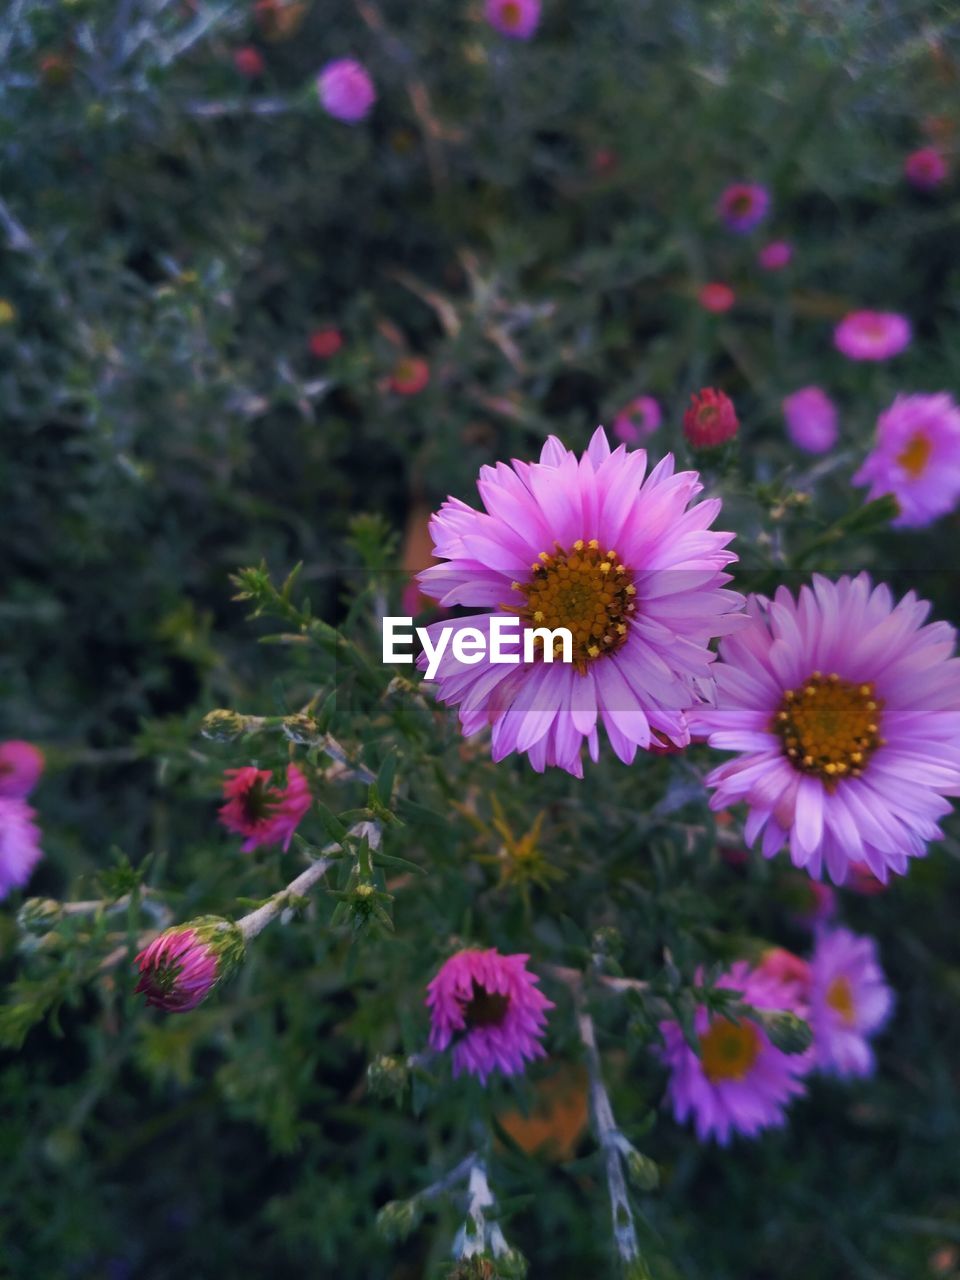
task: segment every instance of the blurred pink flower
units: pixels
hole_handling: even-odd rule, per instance
[[[312,331],[308,340],[308,348],[311,355],[318,359],[330,359],[339,352],[343,345],[342,333],[336,327],[326,327]]]
[[[892,523],[898,527],[921,527],[952,511],[960,500],[960,408],[947,393],[902,395],[878,419],[875,446],[853,478],[855,485],[870,485],[867,496],[871,501],[885,494],[894,494],[901,512]]]
[[[363,65],[352,59],[339,59],[328,64],[321,70],[317,82],[318,92],[322,106],[329,115],[348,123],[357,123],[368,115],[376,99],[376,93],[371,77]]]
[[[793,248],[787,241],[774,241],[763,247],[758,254],[758,262],[762,269],[771,272],[782,270],[791,262],[793,255]]]
[[[265,63],[262,54],[253,46],[244,46],[235,50],[233,57],[235,67],[240,74],[251,79],[261,76],[265,69]]]
[[[0,901],[13,889],[22,887],[29,879],[42,854],[40,847],[40,832],[35,820],[37,813],[21,798],[2,797],[0,801]]]
[[[147,995],[147,1004],[172,1012],[185,1012],[196,1008],[210,992],[218,977],[218,959],[215,949],[201,939],[194,928],[180,927],[167,930],[140,952],[135,961],[141,974],[135,993]]]
[[[8,740],[0,744],[0,798],[23,799],[34,789],[43,771],[45,762],[42,751],[31,743],[20,740]]]
[[[814,454],[827,452],[836,444],[838,433],[836,407],[823,390],[816,386],[807,386],[785,397],[782,406],[790,439],[799,448]]]
[[[954,654],[956,633],[946,622],[924,624],[930,606],[910,592],[896,605],[888,586],[873,586],[866,573],[832,582],[818,575],[794,597],[785,586],[778,589],[772,601],[756,595],[748,599],[749,626],[720,642],[720,661],[715,665],[716,706],[699,706],[689,714],[692,729],[708,732],[711,746],[739,754],[707,775],[715,811],[743,802],[749,808],[743,834],[751,847],[762,835],[762,852],[769,859],[788,843],[792,862],[818,879],[825,869],[836,883],[843,884],[853,863],[863,860],[880,880],[906,872],[909,858],[925,856],[928,842],[944,836],[938,821],[952,809],[948,796],[960,795],[960,660]]]
[[[912,333],[909,320],[900,314],[862,310],[847,315],[837,326],[834,333],[834,346],[850,359],[861,361],[883,361],[899,354],[910,344]]]
[[[947,177],[948,170],[945,158],[937,149],[929,147],[916,150],[907,156],[904,163],[904,173],[909,183],[920,190],[931,190],[941,185]]]
[[[519,615],[521,634],[533,628],[570,630],[572,662],[544,661],[539,647],[533,663],[459,663],[450,643],[437,667],[438,699],[458,706],[465,736],[491,727],[494,761],[514,751],[526,753],[538,773],[550,764],[582,777],[581,749],[585,741],[593,760],[599,757],[599,730],[602,724],[618,758],[627,764],[659,734],[682,747],[689,741],[685,712],[697,699],[697,681],[710,680],[710,639],[739,625],[740,596],[723,588],[730,578],[723,570],[737,557],[724,549],[733,535],[709,528],[720,512],[719,500],[690,505],[702,488],[696,471],[676,473],[670,453],[648,474],[644,450],[612,449],[601,427],[580,459],[552,436],[543,447],[539,462],[482,467],[478,484],[485,512],[450,498],[430,522],[437,563],[420,573],[421,588],[445,606],[473,605],[482,612],[426,628],[433,645],[440,627],[479,630],[487,648],[492,622],[507,612]]]
[[[401,395],[414,395],[424,390],[430,380],[430,368],[428,362],[421,357],[407,356],[398,361],[390,375],[389,382],[390,389],[395,393]]]
[[[726,1146],[736,1133],[754,1137],[764,1129],[783,1125],[788,1102],[806,1091],[801,1079],[813,1065],[810,1052],[788,1055],[775,1047],[759,1024],[742,1015],[736,1024],[720,1015],[711,1016],[704,1005],[695,1012],[694,1023],[700,1046],[699,1056],[689,1047],[678,1022],[668,1021],[659,1024],[665,1044],[656,1052],[670,1071],[667,1093],[676,1120],[682,1123],[692,1116],[699,1141],[714,1140]],[[774,975],[739,962],[715,984],[719,988],[741,990],[744,1002],[759,1010],[798,1011],[795,983],[783,983]]]
[[[766,188],[758,184],[741,182],[730,185],[722,193],[717,204],[717,214],[730,231],[743,235],[753,230],[766,217],[770,204],[770,195]]]
[[[529,39],[535,32],[539,24],[541,13],[541,0],[486,0],[485,13],[488,23],[503,35],[518,39]]]
[[[246,837],[241,849],[246,853],[263,846],[281,845],[286,851],[297,827],[311,805],[311,794],[306,777],[295,764],[287,767],[287,786],[282,789],[273,784],[273,776],[269,770],[259,770],[252,766],[227,771],[223,785],[223,793],[227,801],[219,811],[220,823],[229,830]]]
[[[698,450],[713,449],[733,439],[738,432],[739,423],[733,403],[725,393],[712,388],[705,388],[691,396],[691,404],[684,414],[683,423],[684,436],[692,448]]]
[[[791,1007],[795,1012],[805,1013],[810,981],[810,966],[806,960],[785,948],[773,946],[764,952],[757,967],[765,975],[774,979],[790,990],[793,1001]]]
[[[698,301],[703,308],[711,313],[720,314],[727,312],[735,305],[736,296],[733,289],[725,283],[719,282],[711,282],[702,286],[698,294]]]
[[[614,422],[613,432],[617,439],[626,444],[636,444],[644,441],[657,430],[662,420],[660,406],[654,398],[647,395],[641,395],[628,402],[618,413]]]
[[[452,1045],[452,1075],[473,1074],[485,1084],[490,1074],[498,1070],[507,1077],[523,1072],[528,1061],[545,1056],[542,1044],[546,1023],[546,1011],[555,1005],[537,988],[538,977],[527,970],[528,954],[501,955],[496,949],[465,949],[449,957],[429,984],[426,1001],[431,1018],[430,1047],[440,1052]]]
[[[862,1077],[872,1074],[875,1060],[867,1039],[880,1030],[889,1018],[894,1002],[878,959],[876,945],[872,938],[856,935],[844,928],[819,930],[810,967],[810,1020],[814,1034],[814,1051],[818,1069],[842,1077]]]

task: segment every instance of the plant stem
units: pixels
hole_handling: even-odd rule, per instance
[[[282,912],[292,899],[305,896],[323,876],[335,860],[321,858],[310,866],[282,890],[275,894],[263,905],[240,919],[237,924],[246,943],[256,936]]]

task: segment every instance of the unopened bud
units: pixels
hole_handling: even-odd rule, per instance
[[[300,745],[312,745],[319,736],[320,730],[317,721],[310,715],[303,713],[298,713],[284,718],[281,725],[284,735],[291,741]]]
[[[376,1097],[387,1098],[399,1103],[403,1097],[409,1078],[409,1071],[404,1060],[396,1056],[380,1055],[367,1067],[367,1082],[371,1092]]]
[[[197,1007],[217,984],[232,973],[244,959],[244,943],[242,933],[236,924],[218,917],[209,916],[198,918],[186,924],[166,930],[135,958],[141,976],[135,991],[146,995],[148,1004],[173,1012],[185,1012]]]
[[[48,932],[62,917],[62,903],[51,899],[29,898],[21,906],[17,915],[17,922],[20,929],[26,932],[37,933]]]
[[[200,731],[203,736],[213,741],[228,742],[235,740],[245,731],[247,723],[246,718],[234,711],[227,709],[217,709],[208,713],[201,722]]]
[[[793,1012],[787,1011],[759,1011],[759,1020],[774,1047],[789,1055],[801,1054],[809,1048],[813,1040],[813,1033],[808,1023]]]
[[[640,1192],[653,1192],[659,1185],[659,1170],[657,1164],[649,1157],[635,1149],[631,1148],[626,1157],[626,1162],[629,1175],[632,1181]]]

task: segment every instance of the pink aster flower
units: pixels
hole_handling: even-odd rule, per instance
[[[518,39],[529,39],[535,32],[539,24],[541,12],[541,0],[485,0],[485,15],[488,22],[494,29],[506,36]]]
[[[906,871],[909,857],[924,856],[928,842],[943,836],[937,821],[952,808],[945,797],[960,794],[960,660],[954,656],[955,632],[946,622],[924,624],[930,607],[911,592],[895,605],[888,586],[873,587],[866,573],[832,582],[818,575],[794,597],[785,586],[770,601],[760,596],[748,600],[749,627],[723,641],[714,671],[718,696],[714,708],[698,708],[690,719],[708,733],[711,746],[740,753],[707,776],[713,809],[744,802],[749,810],[743,834],[750,845],[762,836],[762,854],[771,858],[787,843],[792,861],[818,879],[825,868],[835,883],[844,883],[852,862],[863,860],[881,881]]]
[[[921,190],[931,190],[941,185],[947,177],[947,164],[945,158],[935,147],[925,147],[910,153],[906,158],[904,164],[904,174],[911,185]]]
[[[774,241],[763,247],[759,252],[757,258],[759,264],[762,269],[769,272],[775,272],[783,269],[789,265],[793,256],[793,248],[787,241]]]
[[[873,938],[856,935],[844,928],[819,930],[811,963],[810,1018],[814,1033],[814,1049],[817,1066],[824,1072],[842,1077],[867,1076],[873,1073],[875,1059],[867,1039],[882,1028],[893,1009],[893,995],[885,980]]]
[[[135,993],[147,995],[147,1004],[172,1012],[184,1012],[194,1009],[204,1000],[217,982],[226,976],[243,959],[244,943],[236,924],[213,917],[202,917],[188,924],[167,929],[136,956],[135,963],[139,968],[140,977]]]
[[[20,798],[0,797],[0,901],[13,889],[22,887],[29,879],[42,854],[40,847],[40,832],[35,820],[35,811]]]
[[[331,326],[312,331],[308,339],[308,349],[311,355],[318,359],[330,359],[338,353],[343,345],[343,338],[339,329]]]
[[[23,799],[34,789],[43,771],[45,762],[42,751],[31,743],[19,740],[8,740],[0,744],[0,798]]]
[[[789,437],[798,448],[814,454],[827,452],[836,444],[838,433],[836,407],[823,390],[816,386],[808,386],[788,395],[783,401],[782,407]]]
[[[898,396],[891,407],[878,417],[876,445],[853,478],[854,485],[869,485],[868,498],[873,499],[885,494],[894,494],[901,511],[892,524],[902,527],[921,527],[952,511],[960,499],[960,408],[947,393]]]
[[[733,289],[725,283],[719,282],[711,282],[702,286],[698,294],[698,301],[705,310],[715,314],[722,314],[730,310],[734,305],[736,297]]]
[[[847,315],[837,326],[834,333],[834,346],[851,360],[866,361],[883,361],[899,354],[909,345],[912,335],[910,321],[905,317],[896,313],[861,310]]]
[[[586,741],[592,759],[598,759],[601,723],[619,759],[630,764],[638,748],[649,749],[655,733],[681,747],[690,742],[685,712],[697,700],[696,681],[709,680],[712,661],[709,639],[739,626],[740,596],[723,589],[730,576],[723,571],[736,557],[724,548],[734,535],[710,530],[722,504],[716,499],[690,506],[701,489],[697,472],[674,473],[674,458],[668,454],[648,475],[644,450],[611,449],[601,427],[580,459],[551,436],[536,463],[515,462],[481,469],[478,485],[485,512],[450,498],[430,522],[435,556],[442,561],[418,575],[424,591],[444,605],[476,606],[481,612],[426,629],[434,646],[441,627],[478,632],[488,660],[468,665],[455,659],[449,642],[437,669],[439,700],[458,706],[465,735],[491,727],[493,759],[525,751],[537,772],[552,764],[582,777],[581,745]],[[526,664],[519,645],[517,665],[489,662],[491,623],[505,614],[518,615],[521,637],[530,631],[536,660]],[[570,630],[572,662],[545,661],[536,628]]]
[[[421,357],[407,356],[398,361],[391,374],[389,380],[390,389],[397,394],[407,396],[416,395],[426,388],[430,380],[430,368],[428,362]]]
[[[244,46],[235,50],[233,56],[235,66],[238,72],[245,77],[253,79],[263,75],[265,68],[265,64],[262,54],[253,46]]]
[[[730,185],[722,192],[717,204],[717,214],[729,230],[739,234],[749,233],[763,220],[769,210],[770,198],[768,190],[759,184],[741,182]]]
[[[705,1006],[698,1007],[694,1021],[700,1047],[699,1056],[688,1045],[678,1022],[660,1023],[665,1044],[657,1053],[670,1071],[667,1094],[676,1120],[682,1123],[692,1116],[699,1141],[715,1140],[725,1146],[736,1133],[754,1137],[763,1129],[783,1125],[788,1102],[806,1091],[801,1079],[812,1067],[810,1052],[789,1055],[776,1048],[758,1023],[742,1016],[736,1024],[721,1016],[711,1016]],[[739,962],[715,985],[741,991],[745,1003],[759,1010],[796,1011],[795,991],[773,975]]]
[[[659,404],[653,397],[642,395],[631,400],[618,412],[614,424],[613,432],[617,439],[626,444],[635,444],[643,442],[653,434],[661,424],[662,416]]]
[[[733,403],[725,393],[712,388],[706,388],[691,396],[691,404],[684,414],[683,425],[684,436],[692,448],[698,450],[714,449],[734,438],[739,430],[739,423]]]
[[[246,836],[241,850],[248,852],[264,846],[280,845],[286,850],[298,825],[312,804],[308,780],[296,765],[290,764],[287,770],[287,786],[282,789],[273,784],[273,776],[269,770],[259,770],[252,766],[227,771],[224,779],[223,793],[227,801],[219,811],[220,821],[228,830]]]
[[[322,106],[329,115],[348,123],[357,123],[368,115],[376,99],[376,93],[371,77],[363,65],[352,59],[340,59],[327,64],[321,71],[317,81],[318,92]]]
[[[508,1076],[523,1072],[527,1062],[544,1056],[542,1041],[546,1023],[546,1011],[555,1005],[537,989],[538,977],[527,970],[528,954],[502,955],[495,949],[467,949],[450,956],[429,984],[426,1001],[431,1017],[430,1046],[440,1052],[452,1044],[453,1075],[473,1074],[485,1084],[490,1074],[497,1070]]]
[[[772,947],[764,952],[757,968],[766,976],[775,980],[790,991],[791,998],[790,1009],[805,1014],[811,976],[809,962],[784,947]]]

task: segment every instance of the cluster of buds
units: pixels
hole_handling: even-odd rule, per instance
[[[217,984],[239,967],[244,957],[244,939],[237,925],[219,917],[205,916],[164,931],[135,958],[141,976],[135,991],[146,995],[147,1003],[170,1012],[185,1012],[196,1008]]]

